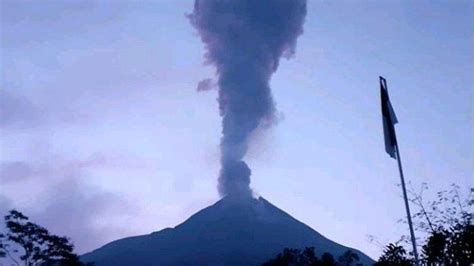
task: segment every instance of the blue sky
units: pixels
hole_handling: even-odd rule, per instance
[[[184,16],[192,11],[192,1],[91,1],[71,2],[49,1],[43,4],[27,1],[1,1],[1,27],[0,154],[0,212],[15,207],[30,215],[33,220],[45,225],[54,232],[71,236],[80,252],[88,251],[114,239],[135,234],[144,234],[178,224],[198,210],[219,199],[216,188],[219,163],[220,120],[215,91],[197,92],[196,87],[200,79],[215,78],[213,66],[203,63],[204,48],[197,33]],[[334,241],[360,249],[375,258],[381,254],[381,248],[367,239],[372,234],[382,243],[398,240],[399,236],[407,233],[406,225],[397,222],[404,214],[396,162],[384,152],[378,82],[379,74],[387,79],[392,102],[400,122],[396,127],[406,177],[416,189],[426,181],[432,193],[457,182],[466,192],[472,184],[473,3],[468,1],[310,1],[303,34],[299,39],[295,56],[290,60],[282,60],[270,83],[280,119],[278,124],[266,132],[255,135],[246,159],[252,170],[252,188],[260,195]]]

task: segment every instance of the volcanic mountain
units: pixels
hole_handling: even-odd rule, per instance
[[[95,266],[128,266],[132,265],[143,266],[159,265],[170,266],[198,265],[203,266],[227,266],[258,265],[275,256],[286,247],[299,248],[314,246],[318,256],[327,251],[336,258],[350,249],[359,255],[361,265],[373,265],[373,260],[358,250],[352,249],[331,241],[314,230],[273,205],[262,197],[257,199],[249,197],[243,198],[226,197],[212,205],[198,212],[181,224],[173,228],[168,228],[146,235],[126,238],[114,241],[81,257],[83,262],[95,262]]]

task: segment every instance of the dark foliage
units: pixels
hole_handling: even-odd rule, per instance
[[[426,263],[430,265],[443,262],[445,255],[445,250],[447,246],[448,240],[448,234],[450,233],[445,230],[441,230],[437,231],[434,231],[428,238],[425,245],[422,248],[422,254]]]
[[[28,217],[16,210],[11,210],[5,217],[5,222],[7,230],[7,234],[0,234],[0,256],[9,256],[12,261],[19,265],[11,253],[18,253],[20,252],[12,247],[18,247],[24,251],[20,253],[19,258],[23,261],[25,265],[60,266],[75,266],[84,265],[79,261],[79,257],[74,252],[74,247],[68,238],[54,235],[49,233],[47,229],[34,223],[30,222]]]
[[[6,244],[7,245],[4,240],[5,235],[0,233],[0,258],[6,257],[7,255],[7,248]]]
[[[359,256],[351,250],[347,250],[343,255],[338,258],[338,265],[343,266],[348,266],[352,265],[357,261],[359,261]]]
[[[359,260],[359,256],[355,253],[353,251],[349,250],[339,257],[338,262],[336,262],[332,254],[326,252],[322,255],[320,260],[316,255],[314,247],[306,247],[303,251],[296,249],[292,249],[286,248],[274,258],[262,264],[262,266],[343,266],[356,265],[355,263]]]
[[[396,244],[391,243],[384,249],[384,253],[383,254],[375,265],[380,266],[408,266],[412,265],[412,261],[406,257],[407,253],[405,249],[403,247]]]
[[[445,265],[470,265],[474,264],[474,226],[469,223],[467,220],[466,222],[457,224],[442,233],[437,233],[430,236],[427,242],[423,247],[423,251],[424,259],[428,265],[435,265],[435,263],[441,263]]]
[[[474,263],[473,252],[473,227],[471,224],[471,215],[467,210],[472,205],[472,201],[466,200],[462,200],[459,193],[459,186],[453,184],[449,190],[438,191],[436,200],[425,202],[422,195],[423,191],[429,189],[425,183],[419,193],[411,192],[412,197],[411,201],[419,207],[419,211],[414,215],[417,231],[428,233],[428,235],[422,248],[422,262],[428,265],[468,265]]]
[[[325,252],[321,257],[320,265],[323,266],[331,266],[336,265],[336,262],[332,254]]]
[[[472,204],[472,201],[466,200],[461,200],[458,192],[460,188],[453,184],[449,190],[438,191],[436,200],[425,202],[423,199],[423,192],[428,188],[426,184],[423,184],[421,191],[417,193],[410,191],[411,197],[410,201],[419,209],[413,216],[413,219],[416,231],[420,234],[425,234],[426,238],[421,248],[421,262],[425,265],[470,265],[474,264],[474,227],[471,223],[472,218],[470,213],[466,211]],[[413,265],[413,259],[406,251],[403,247],[397,244],[389,244],[385,249],[383,254],[376,265]]]

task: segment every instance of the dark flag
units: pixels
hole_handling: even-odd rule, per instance
[[[413,247],[413,251],[415,259],[415,265],[418,266],[420,265],[418,258],[416,240],[413,228],[408,200],[400,157],[400,153],[397,142],[395,130],[394,126],[398,121],[390,101],[388,93],[387,84],[386,80],[382,77],[379,77],[380,81],[381,101],[381,107],[382,111],[383,123],[385,146],[386,151],[392,158],[397,159],[401,182],[407,216],[410,232],[411,239]]]
[[[394,125],[399,122],[398,121],[390,101],[388,93],[386,80],[382,77],[378,77],[380,78],[381,104],[383,120],[383,125],[385,145],[385,150],[392,158],[396,158],[396,150],[395,152],[397,142]]]

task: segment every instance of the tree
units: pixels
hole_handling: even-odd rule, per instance
[[[83,264],[79,262],[79,258],[73,251],[74,247],[69,241],[66,237],[61,237],[53,235],[48,235],[46,239],[47,246],[45,252],[47,259],[48,264],[61,264],[73,266],[79,266]]]
[[[19,258],[23,261],[26,266],[35,265],[64,265],[71,266],[82,265],[77,255],[73,252],[74,246],[66,237],[62,237],[51,234],[46,228],[30,222],[28,217],[16,210],[11,210],[5,217],[6,228],[8,230],[6,234],[0,234],[0,255],[6,256],[7,255],[18,265],[19,265],[10,253],[10,249],[12,244],[20,247],[23,251]],[[19,252],[16,249],[12,252]]]
[[[441,230],[437,231],[434,231],[428,238],[425,245],[422,248],[422,254],[425,261],[428,265],[432,265],[444,262],[445,252],[444,254],[448,241],[448,234],[450,233],[445,230]]]
[[[299,260],[299,265],[308,265],[312,266],[315,265],[319,265],[319,261],[316,255],[314,247],[306,247],[304,251],[302,253]]]
[[[320,265],[323,266],[332,266],[336,265],[335,259],[334,259],[333,255],[327,252],[326,252],[321,256],[321,260]]]
[[[3,258],[8,257],[15,265],[19,265],[18,261],[13,257],[10,251],[10,244],[8,243],[6,235],[2,233],[0,233],[0,258]]]
[[[262,266],[290,266],[288,265],[295,266],[315,266],[320,265],[314,249],[314,247],[307,247],[303,250],[286,248],[274,258],[262,264]]]
[[[450,265],[470,265],[474,264],[474,226],[470,223],[470,219],[464,222],[460,222],[452,227],[448,231],[445,252],[445,258],[444,263]]]
[[[359,261],[359,256],[351,250],[347,250],[344,254],[339,257],[338,262],[336,262],[332,254],[326,252],[322,255],[320,260],[316,255],[315,248],[313,247],[307,247],[303,250],[286,248],[274,258],[262,264],[262,266],[341,266],[352,265],[357,261]]]
[[[359,256],[351,250],[347,250],[345,253],[338,258],[338,265],[343,266],[349,266],[353,264],[354,262],[359,261]]]
[[[423,243],[421,247],[421,262],[426,265],[470,265],[474,264],[474,227],[471,223],[472,215],[466,211],[472,204],[473,200],[462,200],[459,191],[459,186],[452,184],[450,189],[437,192],[435,200],[429,201],[424,201],[423,194],[428,188],[425,182],[418,193],[414,192],[413,188],[409,189],[410,196],[410,200],[418,209],[412,217],[418,236],[424,236],[419,243]],[[408,257],[406,250],[397,243],[386,246],[383,254],[376,265],[411,265],[414,259]],[[402,240],[410,239],[402,235]]]
[[[390,244],[386,246],[382,255],[379,259],[377,263],[375,263],[375,265],[380,266],[408,266],[412,265],[412,261],[406,256],[407,253],[405,249],[401,246],[396,244],[390,243]]]
[[[7,255],[7,249],[6,245],[8,244],[4,243],[4,236],[5,238],[4,234],[1,234],[0,232],[0,258],[6,257]]]
[[[459,192],[460,188],[457,184],[451,184],[450,189],[443,190],[436,193],[436,200],[425,200],[423,195],[429,188],[427,184],[423,183],[419,191],[415,192],[412,186],[408,192],[410,196],[409,200],[419,209],[413,215],[413,221],[417,231],[430,234],[444,230],[471,219],[471,214],[466,210],[473,204],[469,199],[462,200]]]
[[[300,253],[300,251],[296,249],[293,249],[285,248],[282,252],[277,255],[274,259],[270,259],[270,260],[262,264],[262,266],[280,266],[289,265],[295,263]]]
[[[459,191],[459,186],[452,184],[450,189],[437,192],[435,201],[425,201],[422,193],[428,189],[427,185],[423,183],[420,192],[416,193],[410,190],[411,200],[420,210],[414,214],[415,228],[421,233],[426,233],[427,235],[425,242],[421,249],[423,262],[429,265],[435,265],[439,264],[450,265],[467,265],[474,263],[473,250],[473,227],[471,224],[472,215],[466,210],[473,204],[472,200],[462,200]]]
[[[7,239],[12,242],[18,244],[24,250],[24,254],[20,256],[21,260],[25,261],[25,265],[33,265],[42,261],[44,256],[42,247],[45,243],[44,239],[48,232],[46,229],[28,221],[28,217],[19,212],[15,210],[11,210],[8,215],[5,216],[5,220],[8,231],[7,235]]]

